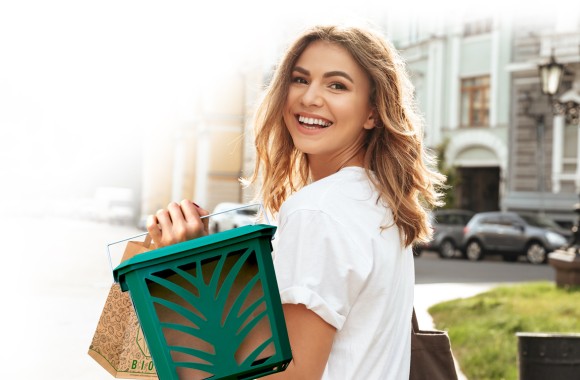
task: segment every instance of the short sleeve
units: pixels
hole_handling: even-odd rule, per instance
[[[320,210],[297,210],[280,222],[277,246],[274,256],[274,262],[282,303],[291,304],[303,304],[318,315],[325,321],[340,331],[352,306],[367,280],[372,266],[369,253],[364,251],[351,234],[348,228]]]

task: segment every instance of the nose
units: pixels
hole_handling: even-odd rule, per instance
[[[302,93],[301,101],[304,106],[314,106],[318,107],[322,106],[323,102],[323,98],[321,93],[321,89],[317,86],[312,84],[305,89],[303,95]]]

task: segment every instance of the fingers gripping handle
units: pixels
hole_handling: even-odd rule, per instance
[[[146,236],[143,242],[143,246],[147,248],[151,247],[152,241],[151,236],[146,232],[107,244],[107,255],[111,272],[112,272],[114,268],[111,255],[111,246],[121,243],[139,238]],[[269,224],[269,220],[262,203],[255,203],[242,206],[219,212],[200,217],[200,219],[204,219],[212,217],[217,215],[234,211],[255,206],[259,206],[264,217],[266,223]]]

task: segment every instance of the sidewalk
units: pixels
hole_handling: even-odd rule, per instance
[[[43,217],[19,217],[0,220],[0,230],[9,232],[3,248],[5,270],[0,278],[3,294],[4,311],[0,316],[0,321],[4,327],[3,343],[0,347],[0,363],[2,367],[2,378],[18,380],[32,379],[55,380],[59,379],[93,380],[113,379],[110,375],[88,355],[88,349],[110,287],[113,281],[105,249],[107,243],[134,235],[140,231],[130,226],[113,226],[85,221]]]
[[[444,301],[462,298],[467,298],[486,291],[496,286],[498,284],[486,283],[465,284],[455,283],[436,283],[432,284],[419,284],[415,285],[415,300],[414,304],[418,322],[421,329],[427,330],[436,328],[433,323],[433,320],[427,311],[429,307]],[[459,380],[468,380],[461,371],[456,362],[456,366]]]

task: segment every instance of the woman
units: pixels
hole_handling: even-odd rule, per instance
[[[431,159],[423,150],[421,125],[413,109],[412,90],[402,62],[394,48],[377,34],[362,28],[316,27],[305,32],[287,51],[258,110],[256,122],[256,167],[250,182],[262,181],[259,195],[268,211],[278,218],[278,236],[274,260],[293,356],[293,360],[286,371],[270,377],[284,379],[407,379],[409,375],[411,318],[413,303],[414,268],[411,244],[428,239],[430,230],[425,209],[440,204],[436,188],[444,178],[430,167]],[[166,245],[203,235],[207,230],[198,217],[207,212],[186,200],[179,204],[172,204],[149,219],[148,228],[154,241]]]

